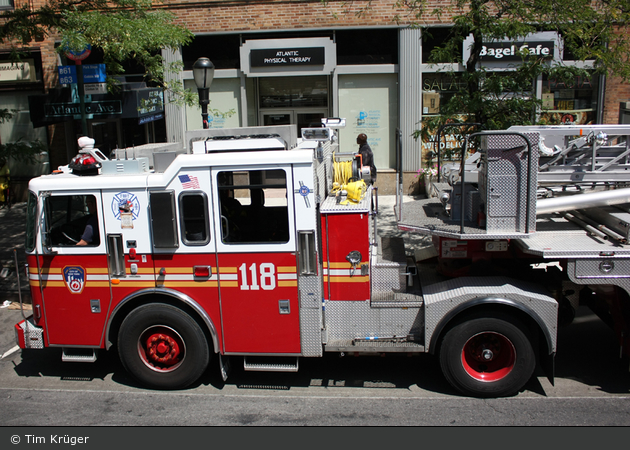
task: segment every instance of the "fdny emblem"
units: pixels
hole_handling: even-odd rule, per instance
[[[306,186],[303,181],[299,181],[300,187],[299,189],[295,189],[294,192],[295,194],[299,194],[303,196],[305,203],[307,208],[311,208],[310,203],[308,199],[308,195],[312,193],[314,191],[307,186]]]
[[[85,269],[79,266],[66,266],[63,270],[64,281],[67,287],[71,293],[76,294],[80,294],[85,286]]]
[[[113,215],[116,219],[121,220],[121,213],[131,215],[133,220],[137,219],[140,209],[140,204],[137,196],[132,193],[128,192],[120,192],[113,197],[111,207]]]

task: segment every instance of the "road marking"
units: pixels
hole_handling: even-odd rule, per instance
[[[0,359],[2,359],[9,355],[14,353],[20,349],[21,348],[17,345],[15,346],[0,356]]]

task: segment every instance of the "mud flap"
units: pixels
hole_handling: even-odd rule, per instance
[[[555,376],[555,352],[550,354],[546,355],[546,352],[541,352],[542,356],[540,358],[540,365],[552,386],[554,386]]]
[[[229,356],[224,356],[220,354],[219,355],[219,360],[221,375],[224,382],[228,380],[227,379],[231,370],[231,361]]]

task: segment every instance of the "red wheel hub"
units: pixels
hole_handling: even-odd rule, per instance
[[[493,332],[484,332],[474,336],[467,341],[462,350],[462,363],[465,370],[470,376],[477,380],[482,381],[491,382],[500,380],[507,376],[513,369],[516,361],[516,352],[511,341],[501,334]]]
[[[181,336],[174,330],[168,327],[160,326],[148,328],[141,336],[138,343],[138,351],[143,361],[151,368],[158,371],[168,371],[172,370],[183,361],[185,354],[185,347]]]
[[[158,334],[154,334],[149,337],[147,341],[147,355],[150,360],[167,365],[171,365],[177,362],[179,351],[179,347],[176,341],[171,336],[160,333]]]

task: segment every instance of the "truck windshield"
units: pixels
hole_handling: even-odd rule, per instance
[[[26,233],[25,250],[28,252],[32,252],[35,247],[36,234],[35,229],[36,229],[37,211],[37,196],[31,192],[29,192],[27,207],[26,224]]]

